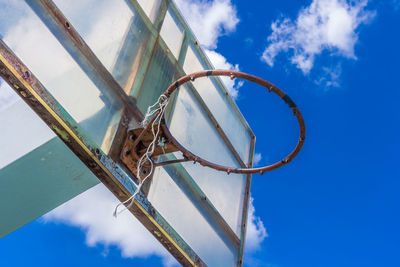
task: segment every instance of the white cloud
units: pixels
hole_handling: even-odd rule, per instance
[[[112,216],[112,211],[119,202],[107,188],[103,185],[99,184],[43,216],[45,222],[57,222],[81,228],[86,233],[86,244],[91,247],[95,246],[99,244],[104,245],[106,250],[110,246],[117,246],[121,251],[122,257],[129,258],[138,257],[145,258],[151,255],[156,255],[162,258],[165,266],[177,265],[176,261],[169,254],[166,250],[141,224],[130,212],[123,212],[116,218]]]
[[[144,258],[154,255],[161,257],[165,266],[173,266],[178,264],[175,260],[141,224],[133,215],[128,212],[123,212],[116,219],[112,215],[112,211],[119,202],[104,185],[99,184],[43,216],[44,223],[62,223],[71,226],[78,227],[84,231],[86,236],[86,243],[90,248],[100,244],[104,246],[106,255],[109,246],[117,246],[121,251],[122,257],[129,258],[137,257]],[[258,250],[264,239],[268,236],[263,223],[260,218],[256,216],[252,198],[250,198],[247,223],[246,244],[246,253],[250,254]]]
[[[239,66],[238,64],[234,65],[228,62],[226,58],[222,55],[212,50],[205,49],[205,51],[212,64],[213,64],[216,69],[234,70],[239,71]],[[233,80],[228,77],[221,77],[221,79],[232,98],[236,99],[238,97],[239,89],[243,84],[243,81],[236,82],[235,78],[234,80]]]
[[[262,158],[262,157],[261,153],[255,153],[254,156],[254,166],[257,166],[260,162]]]
[[[217,42],[219,37],[225,34],[227,34],[235,30],[236,26],[239,21],[235,7],[232,4],[230,0],[216,0],[212,1],[200,0],[175,0],[176,4],[183,15],[194,32],[200,43],[208,49],[213,49],[217,48]]]
[[[392,0],[393,6],[394,4],[395,11],[398,11],[400,8],[400,0]]]
[[[280,52],[291,52],[290,57],[291,63],[296,65],[305,74],[309,73],[314,64],[315,57],[324,51],[347,58],[356,59],[354,48],[358,38],[357,28],[362,24],[371,20],[375,14],[374,12],[365,10],[368,0],[358,0],[350,2],[343,0],[314,0],[310,5],[299,12],[297,19],[293,22],[290,18],[279,19],[271,24],[272,33],[268,38],[269,44],[262,55],[262,59],[271,66],[273,66],[275,58]]]
[[[232,4],[230,0],[216,0],[212,1],[198,0],[175,0],[176,4],[195,34],[201,44],[205,49],[206,54],[216,69],[226,69],[239,71],[239,65],[228,62],[226,58],[214,50],[217,48],[218,38],[235,30],[239,21],[235,7]],[[238,96],[238,89],[243,85],[243,81],[237,82],[227,77],[221,77],[221,79],[225,85],[228,92],[235,100]]]
[[[334,67],[323,67],[322,70],[323,75],[318,80],[314,80],[317,85],[321,85],[325,87],[326,89],[334,87],[339,87],[340,85],[339,83],[340,77],[342,70],[341,64],[339,64]]]
[[[263,241],[268,235],[262,221],[259,217],[255,216],[255,209],[253,205],[253,198],[250,198],[248,213],[247,228],[246,237],[245,250],[246,254],[250,254],[260,249],[260,246]]]

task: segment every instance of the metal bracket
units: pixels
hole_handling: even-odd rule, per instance
[[[153,140],[153,135],[151,129],[147,128],[139,128],[128,131],[127,137],[124,143],[121,153],[120,158],[125,165],[132,173],[136,175],[137,169],[136,170],[137,164],[141,157],[145,154],[148,147]],[[155,166],[160,166],[164,165],[178,162],[187,161],[186,159],[182,160],[178,160],[157,163],[157,157],[161,155],[170,153],[178,151],[178,149],[166,136],[163,131],[163,127],[160,127],[160,132],[158,136],[156,136],[156,146],[153,153],[151,157]],[[144,166],[142,171],[143,173],[138,176],[144,175],[150,170],[149,166]],[[153,126],[155,127],[154,131],[156,132],[156,127],[158,127],[158,123]]]

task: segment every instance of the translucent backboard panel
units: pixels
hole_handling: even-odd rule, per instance
[[[158,98],[166,89],[166,83],[168,87],[168,85],[174,81],[172,80],[177,79],[178,71],[171,60],[169,56],[165,51],[159,41],[154,48],[154,53],[148,68],[148,74],[145,78],[138,97],[138,108],[144,113],[146,112],[147,108],[155,102]]]
[[[157,168],[148,197],[154,206],[171,224],[174,229],[179,232],[189,245],[194,249],[207,265],[212,266],[233,266],[237,257],[237,251],[231,251],[229,247],[225,244],[206,220],[196,207],[171,178],[169,174],[162,168]]]
[[[174,55],[176,59],[178,59],[180,50],[182,45],[184,35],[183,34],[183,30],[179,24],[178,25],[179,22],[174,18],[172,13],[171,10],[168,10],[165,16],[161,29],[160,34],[163,39],[166,43],[172,54]]]
[[[55,3],[68,18],[70,22],[76,29],[101,62],[113,76],[128,95],[133,88],[136,79],[136,75],[141,75],[141,67],[144,68],[146,58],[150,57],[153,42],[155,38],[144,22],[132,5],[128,5],[126,0],[115,0],[111,1],[105,0],[98,1],[88,0],[56,0]],[[138,83],[141,83],[140,76]]]
[[[138,0],[139,3],[141,7],[144,11],[153,24],[156,18],[157,12],[160,7],[160,5],[162,1],[160,0]]]
[[[186,86],[182,86],[179,90],[171,119],[170,131],[179,142],[192,152],[201,157],[221,165],[236,167],[240,166],[217,131],[192,93]],[[184,163],[183,166],[193,178],[238,236],[240,233],[242,205],[244,196],[246,175],[229,175],[223,172],[217,172],[214,170],[190,163]]]
[[[4,167],[55,137],[55,134],[47,126],[11,88],[0,77],[0,125],[2,125],[0,144],[0,169]],[[27,136],[26,129],[29,129],[29,142],[23,142],[20,140],[25,140]]]
[[[1,16],[10,23],[4,24],[0,23],[0,32],[5,42],[39,79],[42,83],[69,113],[75,121],[80,122],[86,131],[90,134],[92,139],[107,152],[110,144],[109,140],[105,140],[105,138],[113,139],[115,131],[114,123],[119,121],[122,106],[117,99],[112,99],[104,94],[105,88],[101,88],[93,82],[94,77],[89,77],[81,68],[74,59],[64,48],[53,35],[46,26],[25,2],[21,1],[4,1],[0,3]],[[32,44],[36,45],[33,53],[32,48]],[[19,41],[23,38],[24,42]]]
[[[204,78],[195,80],[193,83],[198,92],[205,102],[208,107],[214,115],[236,149],[244,162],[248,162],[250,147],[250,142],[251,136],[249,131],[235,112],[227,98],[229,97],[220,90],[217,90],[215,85],[211,80],[215,78]],[[203,64],[200,62],[199,57],[195,52],[193,46],[189,46],[188,49],[183,67],[186,73],[192,73],[197,71],[204,70]]]
[[[49,128],[19,96],[0,78],[0,125],[2,125],[0,137],[0,210],[2,214],[0,222],[0,238],[24,225],[98,183],[99,181],[72,152]]]
[[[112,70],[121,48],[121,45],[129,30],[132,21],[136,15],[123,0],[115,0],[111,1],[103,0],[55,0],[54,2],[80,34],[86,42],[108,70]]]
[[[39,205],[46,208],[35,210],[25,221],[38,216],[46,209],[58,205],[96,183],[92,172],[123,202],[137,189],[135,173],[121,161],[120,155],[130,129],[138,127],[147,109],[173,81],[186,73],[202,70],[211,66],[204,53],[195,43],[194,36],[172,2],[164,0],[154,1],[118,0],[112,1],[76,0],[60,1],[17,1],[9,0],[0,2],[0,16],[5,19],[0,22],[0,73],[18,94],[13,95],[24,99],[46,124],[42,123],[21,101],[3,107],[3,118],[0,110],[0,123],[6,123],[8,117],[13,119],[13,127],[3,132],[4,139],[23,138],[24,126],[30,128],[35,136],[30,147],[15,149],[18,141],[0,143],[9,151],[0,172],[15,175],[23,185],[28,161],[35,166],[33,175],[40,175],[50,191],[60,192],[60,198],[52,196],[45,199]],[[250,176],[223,173],[191,163],[180,163],[157,168],[151,181],[137,197],[130,210],[182,265],[187,265],[233,266],[241,265],[250,181]],[[181,87],[171,97],[166,116],[172,134],[191,151],[208,160],[233,167],[243,167],[251,161],[254,148],[253,134],[232,100],[218,79],[203,78]],[[63,186],[52,181],[54,168],[70,170],[63,172]],[[76,191],[69,189],[71,178],[74,182],[80,174],[82,179]],[[33,188],[31,198],[40,192],[39,185],[27,183]],[[181,153],[172,153],[161,156],[171,159],[181,158]],[[61,163],[50,161],[48,151]],[[14,181],[4,179],[4,189]],[[58,138],[50,131],[46,127],[53,129]],[[25,114],[23,119],[17,114]],[[42,169],[49,173],[41,174]]]

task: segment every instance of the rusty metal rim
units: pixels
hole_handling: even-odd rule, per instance
[[[305,124],[301,113],[296,105],[286,93],[274,85],[258,77],[243,72],[228,70],[206,70],[186,75],[180,78],[168,87],[164,94],[168,99],[174,91],[186,82],[193,81],[198,78],[212,76],[229,76],[231,79],[238,78],[244,79],[260,85],[268,89],[268,91],[276,94],[291,108],[298,121],[300,133],[298,142],[295,148],[288,156],[277,162],[267,166],[256,168],[236,168],[224,166],[210,162],[192,153],[183,146],[174,138],[166,124],[163,116],[162,121],[162,127],[165,134],[168,138],[183,154],[184,158],[194,162],[197,162],[204,166],[229,173],[236,173],[247,174],[258,173],[262,174],[268,171],[276,169],[290,162],[300,151],[305,141]]]

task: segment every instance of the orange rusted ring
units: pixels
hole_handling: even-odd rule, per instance
[[[282,90],[270,83],[258,77],[248,74],[236,71],[226,70],[206,70],[186,75],[180,78],[168,87],[164,94],[168,99],[174,91],[180,86],[189,81],[193,81],[197,78],[211,76],[229,76],[232,78],[241,78],[258,84],[267,88],[269,92],[273,92],[279,96],[292,110],[297,119],[299,124],[300,134],[298,142],[293,151],[286,157],[282,160],[273,164],[267,166],[256,168],[235,168],[218,165],[203,159],[195,155],[184,147],[173,137],[166,124],[163,116],[162,121],[163,130],[167,138],[182,152],[185,159],[191,161],[197,162],[204,166],[210,167],[220,171],[224,171],[228,173],[238,173],[245,174],[258,173],[262,174],[268,171],[276,169],[290,162],[299,152],[304,144],[305,136],[305,127],[304,120],[298,108],[288,95],[285,94]]]

